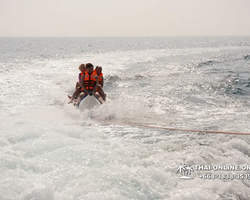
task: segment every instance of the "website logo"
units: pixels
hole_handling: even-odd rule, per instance
[[[185,164],[181,164],[177,169],[177,173],[181,174],[180,179],[193,179],[193,178],[189,176],[191,176],[191,172],[195,171],[193,169],[193,168]]]

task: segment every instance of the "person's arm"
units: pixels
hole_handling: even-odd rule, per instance
[[[79,86],[81,83],[81,74],[80,73],[78,78],[79,80]]]
[[[98,86],[99,80],[98,76],[96,74],[96,84],[93,89],[92,91],[93,93],[94,94]]]
[[[86,88],[84,82],[84,77],[82,77],[81,80],[80,85],[83,89],[83,90],[87,96],[88,92],[89,93]]]
[[[103,89],[104,82],[104,78],[102,77],[101,85]]]

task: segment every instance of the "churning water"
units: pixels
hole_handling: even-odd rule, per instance
[[[236,132],[250,132],[250,37],[178,37],[176,38],[0,38],[0,195],[0,200],[90,200],[94,199],[119,200],[136,199],[144,200],[163,199],[182,200],[205,199],[249,199],[250,193],[250,171],[208,172],[215,173],[245,174],[247,178],[220,179],[216,177],[212,180],[201,178],[207,171],[192,171],[192,179],[182,180],[176,169],[184,163],[190,166],[199,165],[250,165],[250,136],[210,134],[162,130],[127,125],[128,122],[153,126]],[[78,65],[89,62],[102,66],[104,75],[104,89],[107,95],[107,102],[96,109],[83,112],[68,104],[67,94],[72,94],[79,73]]]

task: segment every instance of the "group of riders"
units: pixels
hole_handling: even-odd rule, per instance
[[[95,70],[93,64],[89,63],[85,64],[81,64],[79,67],[80,72],[79,75],[79,79],[75,87],[75,91],[72,96],[68,95],[69,99],[70,99],[69,103],[79,104],[80,101],[88,95],[94,95],[97,99],[102,98],[103,101],[107,100],[106,99],[106,95],[103,90],[104,78],[103,80],[102,67],[100,66],[96,66]]]

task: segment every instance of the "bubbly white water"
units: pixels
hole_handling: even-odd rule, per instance
[[[129,126],[127,122],[156,126],[192,129],[240,132],[250,132],[249,116],[250,59],[246,56],[250,54],[249,37],[241,38],[0,38],[0,152],[0,200],[7,200],[40,200],[133,199],[147,200],[154,199],[192,200],[197,199],[248,199],[250,195],[249,179],[236,179],[230,180],[222,179],[206,180],[198,176],[208,172],[196,171],[192,173],[192,179],[182,180],[176,169],[183,163],[190,165],[250,165],[250,136],[207,134],[163,130],[144,127]],[[105,90],[107,94],[107,102],[97,109],[82,112],[67,103],[67,94],[74,93],[74,85],[77,80],[79,64],[88,62],[102,66],[105,79]],[[213,172],[220,173],[250,174],[250,171]]]

